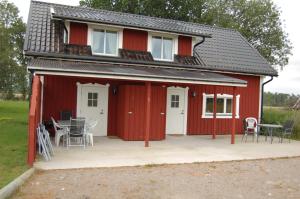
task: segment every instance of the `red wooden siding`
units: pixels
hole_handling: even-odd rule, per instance
[[[108,80],[88,78],[65,77],[59,76],[48,76],[50,75],[44,77],[44,89],[43,112],[43,120],[49,121],[52,116],[57,120],[61,119],[60,118],[60,111],[65,110],[72,110],[72,116],[75,117],[76,115],[77,88],[76,84],[77,82],[84,83],[95,83],[104,84],[108,83]],[[108,135],[116,135],[117,129],[116,130],[117,112],[117,95],[114,95],[112,91],[116,83],[114,82],[110,82],[109,92],[108,115]]]
[[[123,47],[124,49],[133,50],[143,51],[147,51],[147,45],[148,35],[146,31],[135,30],[129,29],[124,29],[123,32]]]
[[[208,119],[202,118],[202,107],[203,93],[210,94],[214,94],[214,87],[206,85],[191,85],[189,92],[196,91],[197,95],[196,97],[191,97],[191,93],[189,94],[188,115],[188,127],[187,131],[189,135],[206,134],[211,134],[213,127],[213,119]],[[242,120],[247,117],[252,117],[259,118],[259,94],[260,78],[256,76],[232,75],[230,76],[245,80],[248,82],[248,86],[245,88],[237,88],[236,93],[238,96],[240,93],[240,100],[239,119],[236,120],[236,129],[238,133],[242,133]],[[231,131],[231,119],[217,119],[217,134],[229,134]],[[232,94],[233,90],[232,87],[217,86],[217,93],[226,94]]]
[[[166,87],[158,86],[152,86],[151,99],[151,109],[150,136],[150,140],[160,140],[165,139],[165,135],[166,117],[166,93],[167,95]]]
[[[35,159],[36,153],[36,130],[40,121],[41,95],[41,85],[39,76],[34,76],[32,86],[32,92],[30,100],[29,118],[28,125],[28,150],[27,163],[31,166],[32,166]]]
[[[88,28],[87,24],[80,23],[76,23],[72,22],[70,24],[70,35],[69,42],[70,44],[87,45],[87,36]]]
[[[178,39],[178,55],[191,56],[192,54],[192,38],[187,36],[179,36]]]
[[[145,86],[140,82],[128,82],[113,80],[108,80],[93,78],[65,77],[61,76],[51,76],[47,75],[44,82],[43,120],[49,120],[52,115],[55,119],[59,119],[61,110],[72,110],[74,118],[76,116],[77,82],[84,83],[95,83],[104,84],[109,83],[108,124],[108,135],[116,135],[126,140],[144,140],[145,126]],[[213,119],[206,119],[202,118],[202,93],[214,94],[214,86],[204,85],[177,85],[180,86],[189,86],[188,107],[188,125],[187,132],[189,135],[204,134],[211,134],[213,127]],[[230,75],[234,77],[248,81],[248,86],[244,88],[237,88],[236,93],[238,96],[240,93],[240,105],[239,114],[240,118],[236,122],[237,132],[242,132],[242,120],[246,117],[259,117],[259,90],[260,78],[255,76],[235,75]],[[160,140],[165,138],[165,115],[160,114],[166,112],[166,87],[162,87],[162,84],[157,83],[151,87],[151,111],[150,140]],[[217,134],[229,134],[231,131],[231,119],[217,119]],[[232,87],[216,86],[217,93],[232,94]],[[197,95],[195,98],[191,96],[191,91],[196,91]],[[168,84],[168,86],[174,86],[177,84]],[[112,93],[115,88],[117,93]],[[130,116],[128,112],[134,112]]]
[[[127,85],[123,85],[119,87],[119,98],[118,121],[118,136],[125,140],[144,140],[145,138],[145,90],[145,86]],[[165,114],[163,115],[160,113],[165,113],[166,105],[166,89],[162,87],[158,86],[152,86],[151,91],[151,110],[150,133],[150,140],[160,140],[165,138]],[[131,112],[131,114],[128,113]]]

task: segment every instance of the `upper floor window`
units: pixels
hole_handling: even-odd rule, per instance
[[[93,31],[92,38],[92,50],[94,54],[116,55],[117,55],[118,43],[118,33],[115,31],[111,31],[98,29],[94,29]]]
[[[161,60],[172,61],[173,59],[173,39],[159,36],[153,36],[152,39],[151,44],[152,48],[151,51],[153,58],[157,60]]]

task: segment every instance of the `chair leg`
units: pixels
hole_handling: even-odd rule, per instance
[[[93,148],[93,135],[91,133],[90,137],[91,145]]]

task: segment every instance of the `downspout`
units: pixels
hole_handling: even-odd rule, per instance
[[[263,83],[262,86],[261,93],[262,91],[261,96],[261,114],[260,117],[262,121],[263,118],[263,107],[264,93],[264,86],[273,80],[273,76],[271,76],[269,80]]]
[[[195,48],[201,44],[205,41],[205,37],[202,37],[202,40],[196,43],[193,48],[193,54],[195,57]]]

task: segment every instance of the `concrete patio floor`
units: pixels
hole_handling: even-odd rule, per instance
[[[271,144],[269,139],[266,143],[262,136],[258,143],[252,142],[252,138],[248,137],[248,143],[241,143],[241,136],[236,136],[236,144],[230,145],[230,136],[226,135],[218,136],[216,140],[212,140],[210,136],[167,136],[165,141],[154,141],[150,142],[150,147],[144,148],[144,142],[140,141],[124,141],[118,138],[104,137],[94,137],[94,147],[88,147],[84,149],[83,147],[71,147],[67,149],[63,147],[54,147],[55,154],[52,160],[47,162],[41,159],[36,161],[34,165],[35,168],[46,170],[53,169],[88,168],[105,167],[132,166],[154,164],[168,164],[202,162],[225,161],[270,158],[276,158],[300,156],[300,141],[296,141],[292,140],[290,144],[286,139],[282,144],[278,142],[278,138],[274,138],[273,144]]]

